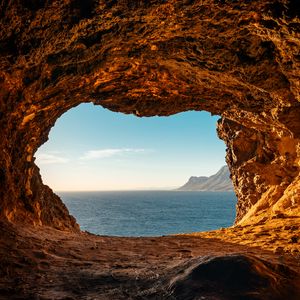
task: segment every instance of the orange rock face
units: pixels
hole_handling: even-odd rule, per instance
[[[9,297],[28,299],[42,295],[43,299],[70,297],[87,297],[87,293],[70,290],[70,286],[77,286],[83,278],[88,278],[87,288],[94,298],[94,280],[99,280],[98,268],[107,268],[105,275],[107,292],[98,287],[106,299],[135,299],[134,290],[137,286],[135,279],[136,272],[147,279],[139,297],[163,299],[162,292],[170,288],[170,294],[180,299],[193,299],[201,295],[198,284],[193,296],[189,294],[198,279],[214,299],[224,299],[223,294],[215,291],[216,286],[223,288],[222,284],[227,281],[214,273],[209,282],[203,283],[203,270],[217,269],[221,273],[228,262],[236,264],[238,270],[253,282],[253,289],[226,289],[226,297],[235,291],[237,297],[248,297],[249,293],[260,294],[257,299],[299,299],[299,264],[280,255],[287,250],[299,259],[300,175],[300,14],[298,0],[268,0],[264,1],[204,0],[141,0],[137,1],[71,0],[42,1],[38,0],[3,0],[0,5],[0,220],[1,239],[0,288]],[[238,250],[221,241],[201,251],[196,247],[201,240],[196,238],[145,239],[150,250],[143,249],[143,239],[127,239],[114,242],[114,238],[84,237],[75,221],[59,198],[42,181],[37,167],[34,163],[34,152],[47,140],[50,129],[64,112],[83,102],[91,102],[115,111],[142,116],[165,116],[188,110],[204,110],[221,115],[217,130],[220,137],[227,144],[227,160],[238,199],[236,227],[203,235],[231,242],[257,246],[276,252],[277,260],[267,253],[260,259],[242,255],[201,260],[199,265],[193,261],[186,264],[184,256],[186,241],[190,250],[196,252],[190,258],[211,253],[210,247],[218,247],[217,254],[225,256]],[[117,281],[111,274],[115,263],[111,256],[117,246],[125,249],[130,242],[133,249],[119,265]],[[156,273],[166,281],[148,279],[156,272],[153,266],[172,269],[172,277],[163,272]],[[188,267],[188,271],[176,278],[171,257],[178,257],[179,274]],[[101,244],[107,253],[99,261],[99,252],[88,251]],[[73,270],[63,281],[58,275],[58,269]],[[92,275],[80,273],[90,262]],[[110,294],[113,287],[117,289],[118,296]],[[153,283],[161,290],[152,293]],[[123,281],[127,289],[116,288]],[[30,227],[29,231],[21,231],[24,224]],[[65,231],[61,236],[54,228]],[[60,295],[54,293],[59,284]],[[158,255],[162,249],[170,249]],[[219,252],[223,246],[228,250]],[[235,279],[241,277],[237,271]],[[39,287],[32,289],[38,281]],[[17,284],[23,280],[23,287]]]
[[[232,1],[102,1],[90,0],[83,3],[77,0],[49,1],[28,0],[10,2],[5,0],[1,5],[1,32],[0,119],[1,125],[0,144],[1,217],[13,221],[22,221],[78,230],[77,225],[64,206],[48,187],[43,185],[33,157],[35,152],[47,139],[49,131],[61,114],[82,102],[92,102],[115,111],[135,114],[139,116],[168,115],[187,110],[205,110],[222,116],[218,126],[219,136],[227,143],[227,159],[238,199],[237,222],[247,222],[283,211],[289,215],[299,214],[300,125],[299,34],[299,7],[296,1],[255,1],[239,3]]]

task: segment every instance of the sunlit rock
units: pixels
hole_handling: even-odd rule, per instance
[[[300,177],[300,86],[299,59],[300,37],[299,4],[297,0],[243,1],[161,1],[113,1],[91,0],[87,1],[67,0],[58,1],[18,0],[0,3],[0,127],[0,219],[15,226],[30,224],[40,228],[48,227],[79,232],[78,226],[61,201],[48,187],[43,185],[33,157],[38,147],[46,141],[51,127],[64,112],[83,102],[92,102],[114,111],[134,114],[138,116],[168,115],[189,110],[204,110],[223,116],[218,124],[218,134],[227,144],[227,160],[238,201],[236,222],[238,226],[208,235],[233,242],[270,249],[276,244],[277,253],[287,250],[296,255],[300,248],[294,241],[298,240]],[[6,263],[2,262],[5,278],[17,278],[17,265],[25,270],[36,263],[34,258],[28,259],[25,249],[18,257],[24,256],[27,260],[10,264],[10,256]],[[7,250],[14,247],[8,243],[27,235],[26,231],[19,235],[15,233],[7,236]],[[68,258],[66,252],[57,253],[49,246],[49,254]],[[44,248],[43,244],[33,243],[33,247]],[[286,226],[297,229],[281,230]],[[106,280],[115,280],[111,274]]]

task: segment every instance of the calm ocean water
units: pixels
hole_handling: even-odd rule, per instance
[[[125,236],[158,236],[179,233],[183,233],[212,230],[222,227],[227,227],[233,224],[235,216],[236,195],[232,192],[205,192],[161,191],[114,191],[112,192],[60,192],[59,194],[68,208],[71,214],[76,218],[82,229],[92,233],[102,235]]]

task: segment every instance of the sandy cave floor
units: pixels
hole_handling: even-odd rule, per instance
[[[300,255],[296,251],[292,252],[262,250],[260,247],[226,242],[212,237],[214,235],[220,238],[222,232],[225,237],[224,231],[233,231],[232,236],[226,235],[235,243],[238,235],[246,237],[246,229],[229,229],[201,234],[211,237],[188,236],[173,236],[146,238],[130,238],[98,236],[83,232],[79,234],[60,231],[44,227],[15,227],[5,223],[1,223],[2,233],[0,252],[1,256],[0,267],[0,299],[285,299],[280,296],[272,298],[272,294],[279,290],[285,290],[290,299],[299,299],[297,290],[300,285]],[[205,260],[218,257],[228,258],[234,262],[241,257],[252,258],[256,259],[246,271],[237,266],[232,272],[229,283],[236,280],[246,272],[255,274],[261,272],[263,278],[273,278],[276,285],[275,289],[261,294],[261,281],[254,284],[254,291],[240,290],[235,285],[229,287],[232,291],[232,296],[221,286],[209,283],[200,290],[193,291],[193,279],[190,274],[177,285],[178,279],[192,265],[200,258]],[[226,265],[213,268],[218,280],[223,280],[228,269]],[[252,282],[251,276],[246,278],[247,282]],[[269,263],[261,265],[260,260]],[[235,231],[235,240],[233,236]]]
[[[186,236],[190,236],[206,238],[216,238],[228,242],[245,245],[252,247],[256,246],[262,249],[271,251],[277,254],[290,254],[300,261],[300,216],[289,216],[282,213],[270,219],[262,219],[255,224],[249,224],[241,226],[237,225],[229,228],[223,228],[218,230],[205,232],[197,232],[184,235]]]

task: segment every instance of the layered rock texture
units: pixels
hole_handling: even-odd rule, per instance
[[[194,176],[190,177],[188,181],[182,186],[177,190],[181,191],[232,191],[233,189],[232,181],[230,179],[230,175],[229,170],[227,166],[223,166],[217,173],[208,177],[206,176],[202,176],[198,177]]]
[[[296,1],[252,1],[240,3],[228,1],[87,1],[83,4],[78,0],[52,1],[3,1],[1,9],[1,150],[1,216],[12,221],[23,220],[37,224],[45,224],[62,228],[76,228],[75,223],[61,203],[41,181],[33,156],[38,147],[47,140],[49,131],[59,116],[71,108],[83,102],[92,102],[112,110],[141,116],[168,115],[188,110],[204,110],[223,116],[218,125],[218,134],[227,144],[227,158],[238,199],[237,222],[250,220],[254,216],[272,214],[282,210],[291,215],[299,211],[299,140],[300,136],[299,53],[299,7]]]
[[[286,223],[299,221],[300,211],[300,79],[299,71],[300,57],[300,10],[298,0],[237,1],[189,0],[182,1],[148,0],[133,1],[73,0],[42,1],[38,0],[3,0],[0,5],[0,150],[0,220],[14,224],[54,227],[58,229],[79,232],[78,226],[58,197],[42,181],[34,161],[34,152],[47,140],[50,129],[64,112],[83,102],[92,102],[114,111],[134,114],[138,116],[169,115],[188,110],[205,110],[222,116],[217,126],[219,136],[227,144],[227,161],[238,199],[236,223],[242,226],[269,224],[278,219]]]
[[[71,300],[83,299],[116,300],[140,299],[167,300],[208,299],[225,300],[241,299],[266,300],[298,300],[300,295],[299,261],[285,254],[280,256],[258,249],[219,241],[215,239],[205,239],[197,237],[174,236],[170,237],[140,238],[102,237],[84,233],[79,234],[68,231],[60,231],[44,226],[37,231],[36,228],[20,228],[16,230],[1,224],[6,230],[1,235],[3,239],[0,250],[1,259],[0,278],[0,300],[16,299]]]

